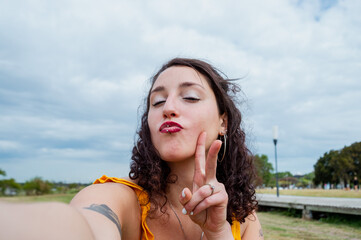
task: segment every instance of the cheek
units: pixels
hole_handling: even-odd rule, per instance
[[[157,142],[155,138],[156,136],[157,129],[156,128],[156,120],[154,119],[154,115],[151,114],[153,113],[149,113],[148,116],[148,121],[147,119],[149,130],[150,130],[150,134],[151,140],[153,144]]]
[[[194,132],[199,135],[196,136],[198,137],[201,132],[207,132],[206,148],[208,149],[213,142],[213,141],[217,139],[219,132],[219,120],[217,117],[213,117],[214,121],[210,121],[211,117],[210,118],[204,119],[203,119],[196,124]]]
[[[151,110],[148,114],[148,118],[147,120],[149,128],[152,134],[152,131],[153,133],[155,126],[156,128],[156,121],[154,113]]]
[[[218,131],[220,128],[220,117],[218,113],[218,112],[207,111],[202,114],[203,115],[199,118],[199,122],[196,124],[204,131],[210,132],[213,131],[218,132]]]

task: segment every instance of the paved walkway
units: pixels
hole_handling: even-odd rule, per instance
[[[341,213],[346,214],[361,215],[361,198],[338,198],[316,197],[290,196],[291,195],[280,195],[278,198],[276,195],[268,194],[257,194],[257,198],[260,206],[266,206],[286,208],[292,208],[299,209],[303,210],[303,214],[305,218],[312,218],[312,211],[325,212]]]

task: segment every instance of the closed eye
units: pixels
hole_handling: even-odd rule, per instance
[[[188,101],[195,102],[201,100],[199,98],[191,97],[185,97],[182,99],[184,99]]]
[[[153,104],[152,104],[154,107],[161,104],[165,102],[165,100],[161,100],[161,101],[156,102]]]

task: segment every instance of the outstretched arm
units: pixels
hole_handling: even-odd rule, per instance
[[[101,239],[110,239],[119,240],[123,237],[125,239],[140,239],[140,210],[138,201],[134,191],[127,187],[120,184],[108,183],[88,186],[76,195],[69,205],[61,203],[41,203],[19,204],[0,202],[0,239],[10,239],[15,240],[32,239],[36,240],[41,239],[53,240],[58,239],[96,240]]]
[[[10,239],[14,240],[33,239],[69,239],[90,240],[94,239],[92,232],[85,218],[75,209],[68,205],[61,203],[44,203],[18,204],[1,202],[0,205],[0,239]]]

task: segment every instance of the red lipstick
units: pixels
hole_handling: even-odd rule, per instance
[[[168,122],[165,122],[160,126],[159,131],[163,133],[173,133],[181,131],[184,128],[181,125],[175,122],[171,121],[166,121]]]

